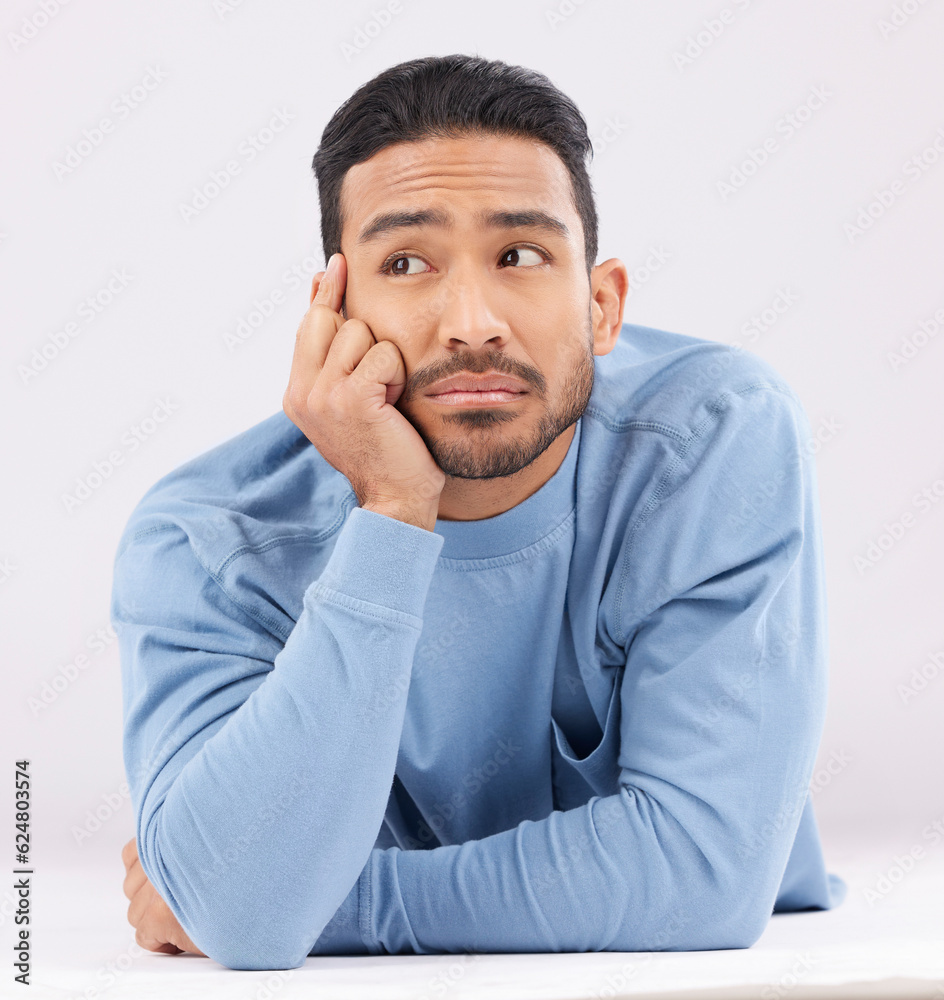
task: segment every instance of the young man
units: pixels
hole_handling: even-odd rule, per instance
[[[825,870],[808,790],[827,706],[826,622],[820,525],[808,422],[793,390],[761,359],[708,340],[622,323],[628,271],[618,258],[596,264],[597,222],[585,161],[591,147],[580,111],[543,76],[520,67],[459,55],[401,63],[364,85],[334,114],[315,156],[327,270],[315,276],[280,413],[168,474],[146,494],[130,518],[116,556],[112,617],[122,645],[126,767],[133,792],[137,837],[124,848],[129,918],[145,948],[202,953],[233,969],[297,968],[309,954],[683,950],[750,947],[776,910],[829,909],[843,900],[845,883]]]

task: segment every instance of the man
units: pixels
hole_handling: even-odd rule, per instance
[[[766,362],[713,341],[622,323],[628,275],[618,258],[596,264],[597,223],[585,161],[590,148],[583,116],[544,76],[520,67],[460,55],[403,62],[363,86],[334,114],[315,156],[327,270],[315,276],[281,412],[167,475],[144,496],[127,524],[116,558],[112,616],[122,647],[126,765],[133,792],[137,837],[124,848],[130,921],[145,948],[202,953],[233,969],[297,968],[308,955],[749,948],[776,910],[829,909],[843,900],[845,883],[825,870],[808,790],[827,706],[826,629],[820,527],[808,423],[795,393]]]

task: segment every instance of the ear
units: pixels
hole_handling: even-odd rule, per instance
[[[591,290],[591,318],[595,355],[606,355],[612,350],[618,339],[623,320],[623,314],[628,291],[628,271],[623,262],[617,258],[610,259],[593,267],[590,274]]]
[[[322,271],[318,272],[313,276],[311,289],[310,302],[310,306],[313,301],[318,289],[321,280],[326,272]]]

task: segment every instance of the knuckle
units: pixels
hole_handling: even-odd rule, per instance
[[[297,380],[293,380],[287,389],[284,397],[283,404],[289,416],[297,415],[305,406],[307,399],[307,393],[304,386],[300,384]]]

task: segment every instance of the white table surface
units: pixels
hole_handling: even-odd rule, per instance
[[[333,957],[310,957],[302,968],[285,972],[234,971],[199,956],[154,954],[138,948],[126,919],[127,901],[121,893],[122,868],[118,857],[108,864],[98,861],[81,868],[37,864],[33,880],[32,986],[27,990],[13,981],[12,965],[3,961],[0,995],[38,1000],[149,998],[239,998],[265,1000],[304,997],[414,1000],[489,996],[501,1000],[563,1000],[617,997],[697,998],[701,1000],[860,998],[929,998],[944,1000],[944,846],[931,850],[885,897],[870,904],[864,894],[892,866],[895,847],[872,846],[827,851],[828,868],[846,878],[850,893],[837,910],[774,915],[761,939],[751,949],[699,952]],[[12,951],[13,924],[7,917],[0,932],[4,953]]]

